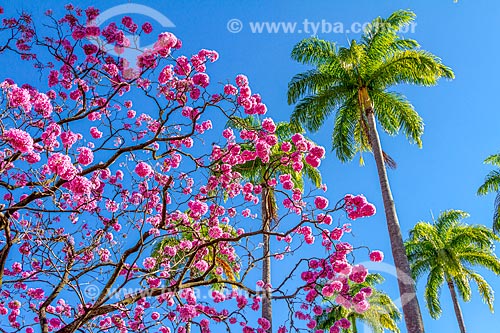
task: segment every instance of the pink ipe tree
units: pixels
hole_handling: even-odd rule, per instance
[[[91,7],[84,10],[67,4],[65,16],[56,19],[49,10],[44,25],[37,26],[27,14],[9,19],[0,7],[2,17],[0,55],[23,59],[20,65],[12,66],[12,79],[0,79],[0,332],[150,332],[173,333],[221,331],[266,332],[270,323],[258,313],[264,295],[290,313],[274,319],[280,333],[315,329],[314,316],[328,310],[331,300],[360,312],[367,310],[369,297],[351,294],[350,285],[363,282],[368,270],[352,263],[353,246],[341,239],[350,227],[334,222],[334,211],[346,211],[350,220],[376,213],[363,196],[346,196],[333,205],[322,190],[299,191],[287,175],[269,181],[280,204],[280,224],[268,232],[273,241],[273,259],[288,270],[273,287],[258,280],[262,259],[258,246],[263,233],[257,208],[263,188],[243,181],[237,167],[253,159],[272,166],[271,150],[279,150],[285,164],[304,159],[314,167],[320,166],[316,145],[292,137],[281,139],[287,149],[279,148],[270,117],[259,127],[234,129],[221,127],[232,117],[263,117],[268,110],[258,94],[252,93],[246,76],[238,75],[232,83],[213,84],[205,69],[219,57],[215,51],[203,49],[190,57],[181,55],[182,42],[170,32],[159,33],[153,48],[138,55],[135,65],[107,53],[102,42],[118,51],[133,46],[125,36],[153,33],[151,23],[136,24],[129,16],[100,28],[92,24],[100,11]],[[16,70],[31,69],[38,87],[15,81]],[[338,332],[348,325],[345,319],[336,322],[329,331]],[[376,253],[372,260],[381,260],[382,253]]]

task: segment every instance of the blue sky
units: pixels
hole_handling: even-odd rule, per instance
[[[343,45],[360,36],[350,31],[354,24],[368,22],[378,16],[386,16],[398,9],[411,9],[417,14],[416,25],[408,37],[418,40],[423,48],[437,55],[455,71],[456,79],[452,81],[441,81],[438,86],[429,88],[405,86],[394,88],[408,96],[426,123],[423,150],[407,143],[404,137],[381,137],[383,148],[398,162],[398,169],[388,171],[404,236],[418,220],[429,220],[445,209],[460,209],[470,213],[469,223],[491,224],[494,196],[477,197],[475,192],[490,168],[481,163],[486,156],[500,151],[500,111],[497,105],[499,68],[497,61],[500,50],[497,40],[500,27],[500,3],[486,0],[478,1],[462,0],[456,5],[453,0],[427,1],[364,0],[348,1],[330,1],[139,1],[134,1],[158,10],[176,24],[170,30],[184,41],[184,53],[194,52],[202,48],[216,49],[220,54],[220,60],[209,68],[213,82],[225,82],[241,72],[249,77],[253,90],[262,95],[272,117],[279,120],[287,120],[292,110],[286,103],[287,83],[293,75],[307,68],[290,60],[290,52],[295,43],[311,35],[304,31],[303,20],[324,26],[319,26],[318,37],[331,40]],[[363,193],[378,207],[379,213],[373,218],[358,221],[353,224],[356,243],[386,252],[386,263],[392,262],[374,161],[370,155],[365,154],[365,167],[359,167],[357,159],[347,164],[340,164],[331,153],[322,165],[323,178],[329,186],[329,197],[338,198],[347,193]],[[500,319],[500,314],[492,315],[475,292],[470,303],[461,303],[468,330],[472,332],[491,330]],[[439,332],[445,329],[458,329],[447,288],[442,291],[443,317],[437,321],[430,318],[426,311],[422,297],[424,284],[422,280],[417,286],[427,332]],[[22,9],[32,13],[35,19],[42,17],[46,8],[60,11],[64,1],[43,1],[43,7],[37,1],[13,1],[3,5],[8,13]],[[289,27],[295,23],[295,32],[251,32],[257,22],[289,22]],[[328,119],[321,131],[310,136],[329,149],[332,119]],[[97,5],[103,10],[129,2],[120,1],[72,1],[79,6]],[[397,295],[396,283],[389,274],[383,288],[393,296]],[[494,288],[500,289],[500,278],[485,272],[485,276]],[[328,33],[328,23],[344,26],[343,33]],[[29,79],[30,73],[20,71],[14,77]],[[1,78],[14,75],[5,69],[0,69]],[[239,33],[229,32],[240,29]]]

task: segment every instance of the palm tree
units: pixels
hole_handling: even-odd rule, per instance
[[[281,160],[284,154],[279,145],[285,141],[290,141],[293,133],[289,123],[281,122],[276,124],[276,133],[279,142],[271,148],[270,158],[268,162],[264,162],[260,159],[256,159],[233,167],[233,171],[239,172],[243,178],[256,185],[261,185],[262,189],[261,198],[261,210],[263,241],[263,251],[262,280],[265,285],[271,285],[271,261],[270,238],[269,232],[272,231],[272,224],[278,222],[277,206],[274,188],[268,185],[268,181],[279,176],[281,174],[291,174],[295,188],[303,188],[304,184],[304,177],[308,178],[318,189],[321,185],[321,175],[319,171],[303,160],[303,168],[301,172],[296,172],[290,164],[284,165]],[[229,122],[228,126],[246,130],[253,129],[258,130],[261,126],[259,119],[252,117],[242,118],[233,116]],[[268,320],[271,325],[268,331],[273,333],[272,326],[272,299],[271,295],[267,294],[262,299],[262,317]],[[241,145],[245,149],[249,147]]]
[[[476,272],[472,267],[477,266],[490,270],[496,274],[500,274],[500,261],[494,253],[494,241],[500,240],[490,229],[482,225],[469,225],[462,223],[461,219],[468,217],[467,213],[457,210],[450,210],[442,213],[434,223],[418,222],[410,232],[410,237],[405,243],[407,254],[411,264],[412,275],[416,280],[425,273],[428,274],[425,292],[425,300],[431,316],[438,319],[442,312],[439,299],[441,286],[446,282],[450,292],[461,333],[466,333],[464,322],[457,297],[457,293],[465,301],[469,301],[471,297],[471,289],[470,282],[474,281],[483,300],[493,313],[493,303],[494,297],[492,288],[481,275]]]
[[[485,195],[492,192],[496,192],[497,193],[494,205],[493,226],[493,230],[496,234],[500,234],[500,154],[494,154],[485,159],[484,163],[493,165],[499,168],[497,170],[493,170],[489,173],[487,175],[483,184],[479,187],[478,191],[478,195]]]
[[[369,326],[373,333],[384,333],[384,329],[396,333],[400,333],[397,323],[401,318],[401,313],[389,296],[381,290],[375,289],[375,285],[383,282],[384,278],[379,274],[368,274],[364,283],[351,285],[351,289],[356,293],[363,288],[368,287],[372,289],[372,294],[369,299],[370,307],[365,312],[361,313],[343,307],[339,305],[332,305],[332,312],[326,313],[326,312],[316,318],[318,323],[318,328],[328,330],[338,320],[345,318],[351,322],[351,326],[345,333],[358,333],[358,322],[362,322]]]
[[[417,298],[415,292],[415,284],[411,277],[400,228],[384,162],[384,156],[376,126],[377,119],[384,131],[393,136],[402,130],[410,141],[421,145],[421,136],[423,132],[423,123],[421,118],[407,99],[402,95],[387,89],[398,84],[415,84],[427,86],[435,85],[440,77],[454,78],[452,70],[442,64],[439,58],[426,51],[419,49],[419,44],[414,40],[401,38],[397,33],[399,29],[413,21],[415,14],[409,11],[396,11],[387,19],[377,18],[367,27],[359,43],[353,40],[348,47],[336,48],[335,43],[314,38],[308,38],[298,43],[292,50],[292,58],[301,63],[311,65],[316,68],[294,76],[289,84],[288,97],[289,104],[297,103],[291,117],[292,124],[297,128],[303,125],[309,130],[317,131],[329,116],[336,111],[332,139],[333,147],[338,158],[344,162],[352,160],[357,152],[372,151],[375,158],[384,205],[387,224],[394,259],[398,274],[398,284],[403,303],[403,311],[407,328],[409,333],[420,333],[424,330]]]

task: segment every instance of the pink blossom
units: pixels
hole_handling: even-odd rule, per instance
[[[89,195],[91,192],[94,186],[92,182],[88,179],[82,176],[75,176],[71,181],[70,183],[65,185],[73,192],[73,193],[80,196]]]
[[[69,130],[65,132],[60,133],[62,134],[60,136],[64,147],[68,149],[72,147],[74,143],[76,143],[80,138],[81,140],[82,136],[81,134],[76,134]]]
[[[369,255],[371,261],[374,262],[379,262],[383,261],[384,256],[383,252],[382,252],[378,250],[374,250],[376,251],[372,251]]]
[[[343,329],[349,329],[351,325],[350,321],[348,319],[344,318],[341,319],[336,322],[336,324],[337,326]]]
[[[262,328],[263,329],[266,331],[270,328],[270,322],[265,318],[261,318],[263,317],[257,319],[258,323]]]
[[[269,132],[270,133],[275,133],[276,129],[276,126],[274,122],[271,118],[265,118],[262,122],[262,128]]]
[[[364,300],[358,303],[354,304],[354,310],[358,313],[364,313],[367,309],[368,311],[369,306],[370,306],[367,300]]]
[[[94,139],[98,139],[102,137],[102,132],[97,129],[99,128],[95,127],[91,127],[90,129],[90,133],[91,135]]]
[[[46,94],[42,93],[36,93],[33,103],[34,108],[37,113],[41,114],[44,118],[49,118],[53,110],[53,107],[48,96]]]
[[[152,257],[148,257],[143,260],[143,266],[146,270],[150,270],[154,268],[156,264],[156,259]]]
[[[366,217],[374,215],[376,211],[375,206],[372,204],[367,202],[366,198],[362,195],[355,196],[348,194],[344,196],[345,205],[345,209],[348,214],[348,217],[354,220],[361,217]]]
[[[291,148],[291,143],[290,143],[286,141],[284,142],[283,142],[281,146],[281,150],[284,152],[289,152]]]
[[[197,200],[193,201],[189,201],[188,203],[188,207],[190,208],[190,217],[197,219],[201,217],[203,215],[207,213],[208,209],[208,205],[204,202]]]
[[[330,231],[330,237],[334,240],[340,240],[340,239],[343,235],[343,230],[340,228],[334,228],[334,229]]]
[[[241,309],[245,307],[248,303],[248,302],[247,298],[243,295],[238,295],[236,298],[238,308]]]
[[[39,300],[43,299],[45,297],[44,292],[44,290],[40,288],[35,288],[37,289],[30,288],[29,290],[28,288],[27,295],[30,297]]]
[[[234,86],[230,84],[226,84],[224,87],[224,93],[227,95],[236,95],[237,93],[237,88]]]
[[[153,171],[150,165],[144,162],[139,162],[136,166],[135,168],[135,172],[139,177],[143,177],[144,178],[150,176],[153,172]]]
[[[209,228],[209,236],[214,239],[219,238],[222,236],[222,229],[219,228],[221,227],[216,226]]]
[[[313,167],[316,168],[321,164],[321,160],[314,155],[312,154],[307,154],[305,158],[306,163],[307,163]]]
[[[16,128],[12,128],[4,132],[3,139],[8,142],[14,149],[22,153],[31,153],[34,148],[34,142],[32,137],[26,132],[22,130]]]
[[[236,83],[238,87],[248,86],[248,79],[245,75],[241,74],[237,76],[236,77]]]
[[[362,265],[360,264],[361,265],[356,265],[352,267],[352,271],[349,277],[350,280],[356,283],[360,283],[364,282],[366,277],[368,273],[367,269]]]
[[[146,22],[142,25],[142,31],[143,29],[144,33],[149,34],[153,31],[153,28],[151,24],[152,23]]]
[[[209,268],[209,264],[204,260],[201,260],[195,263],[195,267],[202,272],[204,272]]]
[[[325,149],[323,147],[319,146],[316,146],[310,149],[310,153],[316,157],[321,159],[322,158],[324,157],[325,153]]]
[[[323,312],[323,310],[321,306],[317,305],[315,307],[314,305],[313,311],[316,316],[320,316]]]
[[[13,108],[20,107],[22,107],[26,113],[30,112],[32,106],[30,102],[30,95],[28,90],[27,89],[19,88],[15,86],[10,90],[8,91],[7,96],[9,102],[9,106]]]
[[[328,199],[325,198],[321,196],[317,196],[314,201],[316,208],[324,210],[328,205]]]
[[[193,83],[202,87],[205,88],[209,85],[210,80],[208,75],[204,73],[198,73],[193,76]]]
[[[65,180],[69,180],[73,179],[76,175],[77,171],[73,164],[72,165],[71,159],[69,156],[59,153],[55,153],[49,156],[47,164],[51,172],[56,174]]]
[[[78,159],[77,159],[80,164],[85,166],[90,164],[93,162],[94,156],[92,150],[86,147],[79,147],[77,150],[79,153]]]

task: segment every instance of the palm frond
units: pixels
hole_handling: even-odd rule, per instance
[[[307,163],[304,163],[304,166],[302,171],[305,175],[300,175],[301,179],[304,176],[310,180],[316,188],[320,188],[322,184],[322,179],[320,171],[316,168],[313,167]]]
[[[309,95],[318,93],[320,91],[324,90],[338,82],[337,78],[330,72],[321,71],[317,69],[313,69],[296,75],[292,78],[288,85],[288,104],[293,104],[297,102],[301,97]]]
[[[472,294],[472,289],[471,291],[469,280],[466,274],[462,271],[462,274],[458,274],[454,276],[453,282],[454,282],[459,295],[462,299],[466,302],[470,301]]]
[[[492,288],[491,287],[481,275],[475,272],[468,272],[468,274],[469,278],[473,280],[476,284],[477,286],[483,302],[488,305],[489,308],[492,313],[494,312],[493,304],[494,302],[494,292]]]
[[[393,85],[402,84],[413,84],[427,86],[431,86],[436,84],[438,79],[442,77],[451,79],[455,76],[450,68],[442,64],[440,59],[431,53],[423,50],[406,50],[401,52],[397,52],[388,56],[370,76],[370,80],[368,82],[368,86],[374,86],[381,90]]]
[[[499,234],[500,232],[500,192],[498,192],[495,200],[494,207],[493,226],[493,232],[497,234]]]
[[[441,267],[437,265],[437,267],[432,268],[428,277],[424,295],[429,312],[432,318],[436,319],[440,317],[442,311],[439,299],[440,294],[442,285],[444,282],[444,273]]]
[[[319,39],[320,38],[312,37],[303,40],[296,44],[292,50],[291,55],[292,59],[300,63],[318,66],[329,62],[336,57],[336,48],[335,43]]]
[[[489,193],[496,192],[498,192],[500,188],[500,170],[493,170],[489,172],[485,178],[484,182],[479,188],[477,192],[478,195],[485,195]]]
[[[500,167],[500,153],[498,154],[494,154],[487,157],[484,161],[485,164],[489,164],[495,166]]]
[[[449,210],[442,212],[439,216],[437,220],[434,224],[438,234],[442,235],[447,232],[450,228],[458,225],[461,219],[469,217],[468,213],[458,210]]]
[[[355,127],[356,127],[355,115],[359,112],[356,106],[351,99],[351,102],[346,104],[339,108],[336,114],[334,122],[334,128],[332,134],[332,148],[335,152],[337,157],[340,161],[345,162],[352,160],[358,150],[357,143],[354,136]]]
[[[346,101],[352,94],[352,90],[347,87],[339,85],[330,87],[326,90],[322,90],[316,94],[304,97],[295,107],[291,116],[291,121],[292,125],[297,124],[301,124],[307,129],[313,132],[317,131],[324,123],[327,118],[334,112],[336,108],[344,104]]]
[[[459,255],[459,259],[466,265],[475,266],[479,266],[487,269],[491,271],[497,275],[500,275],[500,260],[491,251],[476,251],[471,247],[465,250]]]

